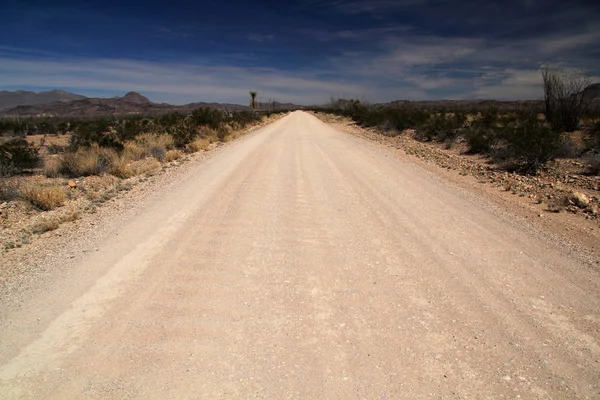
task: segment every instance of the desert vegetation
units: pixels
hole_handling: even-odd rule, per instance
[[[247,128],[263,121],[274,113],[262,112],[225,112],[218,110],[200,108],[188,114],[172,113],[152,117],[132,116],[102,117],[82,119],[49,118],[34,118],[24,119],[10,118],[0,119],[0,228],[7,228],[21,218],[16,216],[46,214],[36,224],[24,227],[19,235],[27,238],[24,242],[14,238],[0,238],[5,242],[4,249],[16,247],[29,241],[29,235],[42,233],[55,229],[62,223],[75,220],[81,212],[93,212],[95,208],[124,190],[128,190],[137,182],[165,168],[185,160],[189,154],[206,150],[213,145],[231,140],[244,132]],[[75,209],[71,209],[74,203],[78,204]]]
[[[551,94],[550,111],[534,108],[515,108],[511,110],[492,108],[466,109],[429,109],[398,105],[375,106],[356,100],[335,99],[325,108],[313,110],[322,113],[328,113],[351,118],[357,125],[378,129],[383,135],[394,136],[409,132],[417,141],[439,143],[448,149],[461,143],[466,154],[479,154],[486,157],[499,168],[526,174],[536,174],[548,161],[559,158],[577,158],[589,163],[589,173],[598,173],[598,161],[600,150],[600,111],[596,108],[590,107],[591,101],[572,100],[577,104],[572,106],[571,98],[566,99],[562,96],[571,96],[571,91],[566,89],[557,94]],[[583,138],[581,143],[575,143],[572,131],[578,131]],[[544,113],[551,113],[551,120]]]

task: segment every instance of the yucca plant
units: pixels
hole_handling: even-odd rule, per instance
[[[257,92],[255,91],[250,91],[249,93],[251,98],[250,101],[250,106],[254,111],[258,105],[258,101],[256,100],[257,94]]]

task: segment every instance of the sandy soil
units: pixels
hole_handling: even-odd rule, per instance
[[[0,316],[0,398],[157,398],[318,398],[329,399],[532,398],[596,398],[600,397],[600,277],[594,259],[484,198],[465,190],[380,145],[338,131],[305,112],[296,112],[230,145],[205,160],[194,163],[171,182],[113,220],[99,223],[93,239],[86,238],[65,264],[63,254],[47,261],[61,271],[54,279],[3,307]]]

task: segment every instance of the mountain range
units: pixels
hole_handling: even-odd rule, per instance
[[[0,110],[7,109],[22,105],[34,105],[45,104],[55,102],[70,102],[70,101],[83,99],[86,97],[80,95],[60,90],[55,90],[36,93],[31,91],[17,90],[19,91],[0,91]]]
[[[139,93],[131,92],[122,97],[106,98],[90,98],[80,95],[60,90],[55,90],[38,93],[20,90],[15,92],[5,91],[0,91],[0,116],[50,116],[91,117],[103,115],[154,115],[175,112],[187,113],[199,108],[210,108],[231,111],[250,110],[249,106],[234,104],[197,102],[184,105],[173,105],[165,103],[155,103]],[[407,106],[434,109],[442,108],[451,109],[478,109],[492,107],[500,109],[523,108],[543,108],[543,100],[511,101],[479,100],[446,100],[424,101],[398,101],[378,105],[382,106],[403,107]],[[259,104],[259,110],[288,110],[301,109],[306,107],[288,103],[271,102]],[[585,95],[596,99],[595,104],[600,100],[600,82],[589,86],[584,90]]]
[[[249,106],[234,104],[197,102],[184,105],[173,105],[165,103],[155,103],[139,93],[131,92],[122,97],[106,98],[91,98],[67,92],[60,91],[42,92],[38,93],[19,91],[15,92],[0,92],[6,101],[0,103],[0,115],[9,116],[53,116],[90,117],[102,115],[152,115],[173,112],[187,113],[199,108],[212,108],[230,111],[249,110]],[[274,102],[267,104],[262,104],[258,107],[263,110],[298,109],[302,107],[289,103],[283,103]],[[13,105],[17,103],[20,105],[5,107],[1,106],[8,104]]]

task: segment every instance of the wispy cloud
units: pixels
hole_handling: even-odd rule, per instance
[[[196,36],[192,29],[188,27],[168,27],[162,26],[157,29],[154,35],[155,37],[168,38],[192,38]]]
[[[371,13],[381,13],[398,10],[415,5],[421,5],[427,2],[427,0],[335,0],[333,1],[319,1],[306,3],[312,7],[316,7],[348,14]]]
[[[267,42],[274,40],[274,35],[270,34],[269,34],[250,33],[247,37],[248,40],[252,42],[262,43]]]
[[[289,15],[277,8],[264,19],[274,23],[267,28],[254,28],[247,23],[256,19],[223,13],[226,6],[217,2],[199,14],[203,21],[173,13],[172,18],[137,19],[137,13],[126,16],[107,29],[114,14],[109,9],[94,17],[86,8],[76,12],[77,18],[52,11],[48,18],[38,10],[31,16],[26,7],[15,15],[15,21],[32,19],[29,42],[6,41],[10,46],[0,47],[0,88],[64,88],[90,95],[119,95],[131,90],[141,91],[153,100],[180,103],[196,101],[216,101],[246,103],[248,89],[257,89],[261,97],[306,104],[326,102],[330,96],[366,97],[375,102],[403,99],[470,98],[528,99],[541,97],[540,68],[548,62],[582,69],[589,75],[600,76],[599,55],[600,29],[593,9],[583,0],[574,0],[575,6],[556,0],[492,0],[481,3],[459,2],[451,6],[441,0],[312,0],[303,2],[304,11]],[[69,24],[59,24],[44,37],[41,27],[66,20],[103,27],[89,35],[88,40],[75,40]],[[0,26],[0,36],[20,27],[8,17],[7,26]],[[243,9],[246,14],[258,13],[260,4]],[[222,24],[231,17],[237,17],[241,24]],[[29,46],[38,46],[55,51],[34,51]]]
[[[0,57],[0,87],[15,87],[66,88],[86,94],[111,91],[117,93],[122,93],[133,90],[147,94],[155,101],[172,101],[177,98],[177,103],[201,101],[246,102],[248,88],[258,89],[261,97],[306,104],[324,102],[332,95],[355,97],[365,92],[366,87],[358,85],[318,78],[315,73],[297,74],[271,68],[245,68],[225,65],[217,66],[197,65],[193,63],[179,63],[118,59],[56,59],[6,58]]]

